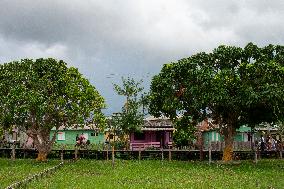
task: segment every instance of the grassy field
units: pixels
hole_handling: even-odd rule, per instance
[[[284,161],[278,160],[262,160],[256,165],[251,162],[244,161],[240,164],[232,165],[213,164],[209,166],[206,162],[188,162],[146,161],[117,161],[113,170],[110,161],[79,160],[77,162],[64,165],[65,166],[53,175],[42,180],[33,182],[29,186],[29,188],[53,188],[51,189],[70,188],[82,189],[89,188],[164,188],[250,188],[284,188]]]
[[[49,161],[46,163],[39,163],[34,160],[17,160],[13,161],[9,159],[1,159],[0,157],[0,187],[1,189],[6,187],[11,184],[20,180],[21,179],[25,178],[30,175],[36,173],[40,172],[40,171],[45,169],[56,165],[60,163],[57,160]]]

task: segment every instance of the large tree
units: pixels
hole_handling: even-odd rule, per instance
[[[223,155],[223,160],[228,161],[232,159],[233,145],[233,139],[236,129],[243,124],[247,124],[253,126],[262,122],[274,122],[283,119],[284,105],[284,47],[271,45],[260,48],[250,42],[245,48],[241,48],[232,46],[220,46],[209,53],[202,52],[169,64],[165,64],[159,74],[153,77],[151,85],[151,94],[150,113],[157,116],[163,114],[174,119],[179,115],[190,118],[195,125],[206,117],[211,117],[220,125],[221,131],[225,138],[225,147]],[[185,127],[190,124],[184,124]]]
[[[51,139],[50,136],[50,131],[53,127],[57,130],[60,126],[68,127],[74,124],[84,124],[92,122],[100,126],[104,125],[105,119],[100,110],[105,106],[103,97],[101,97],[95,87],[90,84],[88,80],[83,77],[76,68],[72,67],[68,68],[65,62],[49,58],[50,59],[37,59],[35,60],[25,59],[0,65],[0,125],[5,128],[15,126],[26,132],[27,135],[33,139],[35,146],[39,153],[37,159],[43,162],[51,150],[56,137],[56,131]]]

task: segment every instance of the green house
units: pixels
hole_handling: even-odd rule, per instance
[[[251,128],[246,126],[241,126],[237,131],[235,137],[234,136],[234,141],[239,142],[247,142],[251,140]],[[205,143],[210,142],[208,141],[215,142],[219,142],[224,141],[224,137],[217,131],[219,130],[213,129],[215,130],[211,130],[205,131],[203,133],[203,139]]]
[[[254,143],[254,137],[255,133],[251,131],[251,128],[246,126],[241,126],[239,129],[238,128],[234,137],[234,149],[237,150],[247,150],[251,149]],[[223,136],[219,133],[218,129],[214,128],[216,129],[212,129],[205,131],[203,131],[203,143],[205,148],[208,149],[210,143],[212,151],[213,150],[223,150],[225,146],[224,140],[224,136]]]
[[[99,131],[100,130],[96,128],[91,126],[82,126],[84,127],[79,126],[75,126],[67,128],[66,129],[63,125],[62,127],[60,127],[56,135],[56,143],[61,144],[76,144],[76,138],[77,134],[79,137],[82,133],[84,135],[85,139],[90,141],[90,144],[95,144],[104,143],[104,133]],[[51,131],[50,135],[51,139],[55,131],[55,129],[54,127]]]

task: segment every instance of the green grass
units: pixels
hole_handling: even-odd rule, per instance
[[[40,163],[35,161],[35,160],[28,159],[22,160],[24,159],[20,159],[13,161],[9,159],[4,159],[0,158],[0,187],[1,189],[6,187],[11,184],[27,177],[35,173],[37,173],[46,168],[54,166],[60,163],[56,160],[45,162],[47,163]]]
[[[179,162],[175,161],[171,162],[151,161],[117,161],[115,165],[115,169],[112,169],[110,161],[80,160],[76,162],[64,165],[60,170],[53,175],[39,181],[35,181],[30,184],[28,188],[49,188],[53,189],[68,188],[135,188],[184,188],[284,188],[284,161],[278,160],[262,160],[256,165],[251,162],[245,161],[240,164],[236,165],[213,164],[209,166],[206,162]]]

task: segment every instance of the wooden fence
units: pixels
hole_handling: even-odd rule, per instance
[[[128,160],[135,159],[155,159],[160,160],[167,159],[187,161],[188,160],[200,160],[201,152],[203,159],[208,159],[209,155],[209,151],[205,148],[203,151],[197,150],[185,150],[163,149],[158,150],[143,150],[139,151],[123,150],[115,150],[114,153],[115,158],[120,159],[124,159]],[[77,155],[78,158],[101,160],[111,159],[112,155],[112,150],[78,150]],[[52,159],[75,159],[75,150],[52,150],[48,157]],[[38,152],[34,149],[15,149],[15,158],[31,158],[35,159]],[[250,150],[234,150],[234,156],[238,159],[254,159],[254,151]],[[215,145],[212,145],[211,156],[212,160],[222,160],[223,151],[216,150],[220,148],[217,143],[217,148],[212,147]],[[264,158],[280,158],[280,151],[265,151],[261,152],[260,156]],[[0,151],[0,157],[11,158],[12,149],[1,148]]]

